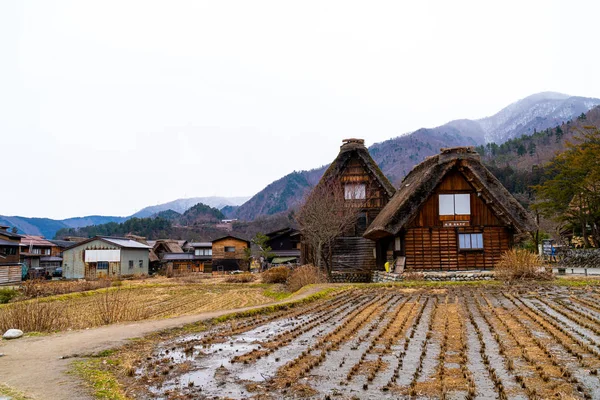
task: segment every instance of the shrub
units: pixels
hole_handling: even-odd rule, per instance
[[[11,288],[0,288],[0,304],[4,304],[7,303],[19,294],[20,293],[16,290]]]
[[[93,281],[82,280],[72,281],[50,281],[33,279],[25,281],[21,284],[21,291],[26,298],[34,298],[78,292],[94,290],[111,286],[111,281],[107,279],[101,279]]]
[[[2,308],[0,314],[0,333],[12,328],[20,329],[25,332],[46,332],[63,329],[68,326],[69,316],[69,311],[66,302],[44,302],[37,300],[32,300],[13,303]]]
[[[293,270],[290,274],[287,281],[288,290],[291,292],[295,292],[305,286],[310,284],[325,283],[327,282],[327,278],[326,274],[317,267],[310,265],[303,265]]]
[[[230,275],[225,278],[225,282],[230,283],[246,283],[254,281],[256,278],[256,276],[250,273],[242,273],[240,274],[236,274]]]
[[[278,267],[274,267],[266,271],[261,274],[262,282],[267,283],[278,283],[282,284],[286,283],[288,278],[290,274],[290,269],[284,266],[280,266]]]
[[[522,249],[512,249],[502,254],[501,259],[494,270],[497,278],[505,281],[542,279],[546,280],[552,278],[552,273],[546,271],[543,267],[543,261],[538,255],[529,251]]]

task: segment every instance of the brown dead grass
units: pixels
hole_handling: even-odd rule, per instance
[[[327,277],[319,268],[312,265],[305,265],[297,268],[292,271],[288,278],[287,282],[288,290],[293,293],[299,290],[306,285],[323,283],[327,283]]]
[[[511,249],[502,254],[501,259],[494,270],[497,278],[505,281],[528,280],[545,280],[552,279],[552,273],[548,273],[543,267],[543,261],[538,255],[523,249]]]
[[[232,309],[269,303],[274,299],[263,295],[265,288],[258,286],[241,286],[237,284],[208,284],[131,284],[127,283],[121,286],[104,288],[99,290],[53,296],[0,305],[0,331],[16,327],[26,332],[49,332],[70,329],[83,329],[117,322],[170,317],[226,309]]]

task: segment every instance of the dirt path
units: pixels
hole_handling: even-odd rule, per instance
[[[143,336],[156,331],[177,327],[239,311],[244,311],[306,298],[331,285],[316,285],[286,300],[261,305],[230,310],[223,310],[159,320],[149,320],[137,322],[117,324],[85,330],[72,331],[37,337],[30,337],[17,340],[0,342],[0,353],[4,354],[0,359],[0,382],[19,390],[36,399],[48,400],[92,399],[85,387],[74,376],[65,374],[74,358],[61,359],[64,357],[70,357],[74,355],[85,355],[116,347],[125,343],[129,339]]]

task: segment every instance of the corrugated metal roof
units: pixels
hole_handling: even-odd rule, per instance
[[[56,245],[55,244],[47,240],[41,236],[29,235],[23,235],[21,239],[21,244],[27,246],[31,246],[29,245],[36,246],[53,247]]]
[[[59,247],[64,248],[71,247],[72,245],[76,243],[77,242],[62,240],[48,240],[52,243]]]
[[[9,241],[1,239],[0,240],[0,245],[5,246],[18,247],[21,245],[17,242]]]
[[[147,245],[135,241],[130,239],[122,238],[105,237],[101,237],[101,239],[109,242],[121,247],[128,248],[150,249],[151,247]]]
[[[294,249],[290,250],[272,250],[271,253],[275,254],[276,257],[300,257],[300,250],[298,249]]]
[[[164,253],[162,257],[162,260],[193,260],[195,259],[194,254],[190,253]]]
[[[40,258],[40,262],[62,262],[64,258],[60,257],[52,256],[48,256],[46,257],[42,257]]]
[[[188,243],[188,247],[200,248],[205,247],[212,247],[212,243],[210,242],[190,242],[192,243]]]

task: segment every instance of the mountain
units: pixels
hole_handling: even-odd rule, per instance
[[[219,209],[228,206],[236,206],[249,199],[247,197],[200,197],[196,198],[180,199],[168,203],[147,207],[128,217],[104,216],[96,215],[56,220],[48,218],[33,218],[18,216],[6,216],[0,215],[0,225],[4,225],[17,228],[19,233],[43,236],[47,238],[53,238],[59,229],[68,228],[76,228],[106,224],[111,222],[118,223],[124,222],[133,217],[141,218],[154,216],[163,211],[172,211],[176,213],[182,214],[196,204],[205,202],[206,205]]]
[[[243,220],[250,221],[255,219],[260,216],[269,215],[273,215],[295,207],[303,200],[304,194],[310,190],[319,180],[326,168],[326,166],[310,171],[293,172],[270,184],[234,211],[234,217]]]
[[[427,157],[438,154],[440,148],[459,146],[475,146],[493,142],[500,144],[508,140],[555,127],[573,119],[600,104],[600,99],[580,97],[551,92],[543,92],[528,97],[511,104],[492,116],[476,120],[462,119],[455,120],[434,128],[425,128],[372,145],[369,149],[370,154],[393,184],[397,186],[408,172]],[[325,170],[326,166],[315,170],[294,172],[270,184],[234,211],[234,217],[250,221],[262,215],[271,215],[285,211],[299,204],[304,196],[318,181]]]
[[[219,197],[213,196],[211,197],[201,197],[178,199],[170,202],[144,208],[131,216],[140,218],[149,217],[162,211],[172,210],[181,214],[196,204],[201,203],[217,209],[221,209],[227,206],[237,206],[242,204],[247,201],[250,197]]]

